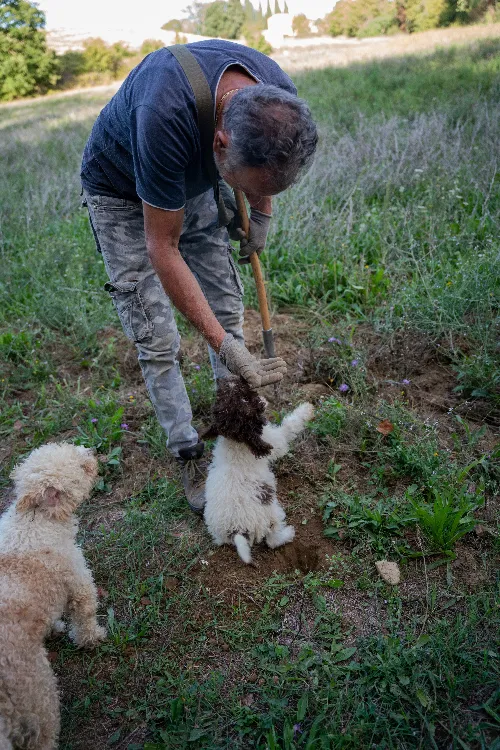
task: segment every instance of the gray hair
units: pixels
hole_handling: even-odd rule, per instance
[[[230,134],[230,141],[224,166],[229,173],[243,167],[264,167],[277,191],[281,192],[299,179],[311,166],[318,139],[316,126],[312,118],[311,112],[306,102],[285,90],[272,85],[259,84],[243,88],[234,95],[224,111],[223,128]]]

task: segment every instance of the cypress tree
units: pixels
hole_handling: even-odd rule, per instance
[[[247,22],[253,20],[254,18],[254,12],[255,14],[254,8],[250,0],[245,0],[244,3],[245,18]]]

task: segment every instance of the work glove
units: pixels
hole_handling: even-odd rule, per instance
[[[226,334],[220,347],[219,356],[222,362],[232,374],[240,376],[248,383],[251,388],[255,389],[281,381],[286,371],[286,362],[279,357],[259,360],[255,357],[242,345],[237,342],[231,334]]]
[[[240,242],[240,257],[239,264],[246,264],[250,263],[250,257],[255,251],[259,257],[265,247],[267,236],[269,230],[270,220],[272,216],[264,213],[252,207],[250,215],[249,228],[249,235],[247,239],[242,231]]]

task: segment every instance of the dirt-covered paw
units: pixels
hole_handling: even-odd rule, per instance
[[[73,627],[68,635],[74,643],[79,647],[83,648],[95,646],[106,638],[107,633],[106,628],[97,625],[89,627],[81,628]]]

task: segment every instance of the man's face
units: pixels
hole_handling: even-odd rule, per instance
[[[226,161],[226,153],[229,142],[229,138],[223,130],[215,134],[214,145],[214,156],[217,168],[226,183],[232,188],[242,190],[251,201],[253,199],[258,200],[262,198],[278,194],[281,190],[277,190],[268,171],[263,167],[242,167],[236,170],[231,171],[226,169],[225,165]]]
[[[272,196],[280,192],[274,189],[264,168],[248,167],[243,167],[232,172],[227,172],[218,165],[219,171],[225,182],[232,188],[241,190],[246,194],[250,201]]]

